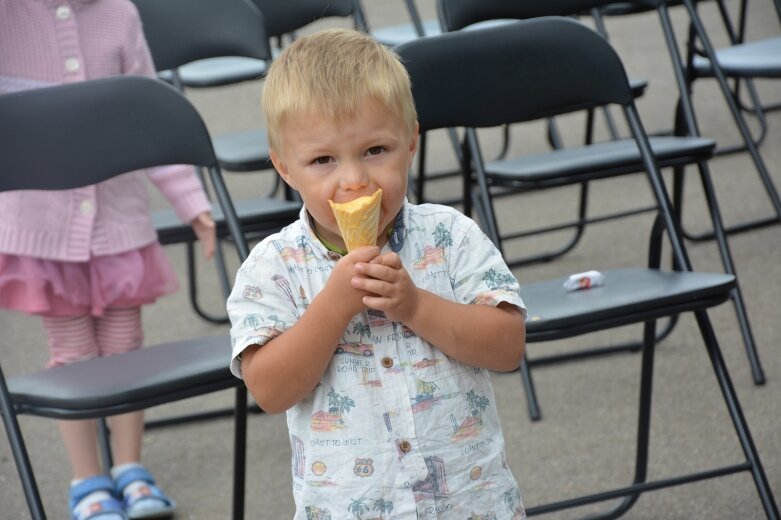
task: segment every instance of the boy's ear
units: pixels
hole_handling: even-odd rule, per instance
[[[270,151],[269,156],[275,169],[286,183],[292,188],[296,191],[296,188],[289,173],[289,170],[286,163],[282,161],[275,149],[271,148]]]

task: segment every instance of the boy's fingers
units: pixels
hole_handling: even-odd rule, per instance
[[[380,252],[379,247],[375,246],[365,246],[353,250],[347,255],[353,257],[354,261],[359,262],[369,262],[378,257]]]
[[[397,273],[397,269],[393,268],[393,267],[377,263],[358,263],[355,267],[356,273],[373,279],[391,282],[395,280],[394,274]]]
[[[398,254],[390,252],[383,255],[380,255],[372,259],[370,263],[375,264],[379,264],[388,266],[393,268],[398,269],[402,267],[401,260]]]

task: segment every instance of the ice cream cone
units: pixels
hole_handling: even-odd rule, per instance
[[[342,237],[348,252],[362,246],[375,245],[378,233],[382,189],[378,189],[373,195],[361,197],[345,203],[335,203],[329,200],[330,204],[335,216]]]

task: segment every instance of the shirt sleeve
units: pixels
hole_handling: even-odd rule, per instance
[[[287,274],[286,266],[280,257],[278,243],[271,237],[256,246],[247,259],[238,270],[232,292],[227,301],[226,308],[232,325],[230,330],[232,349],[231,372],[242,379],[240,355],[247,347],[255,345],[261,346],[281,334],[289,328],[299,319],[304,303],[300,297],[301,291],[294,279]]]
[[[502,302],[507,302],[519,308],[525,319],[526,308],[520,295],[520,284],[504,261],[499,251],[490,240],[472,220],[463,217],[464,222],[459,227],[459,233],[454,235],[455,246],[451,256],[451,277],[455,296],[458,302],[473,304],[483,304],[495,306]]]
[[[185,165],[172,165],[150,168],[146,170],[148,177],[169,202],[182,222],[189,223],[199,214],[210,210],[211,206],[202,184],[193,167]]]

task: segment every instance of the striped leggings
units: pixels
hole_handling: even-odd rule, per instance
[[[143,336],[140,306],[129,308],[107,308],[101,318],[88,315],[73,317],[43,317],[43,323],[47,336],[49,351],[49,360],[46,367],[52,367],[94,358],[132,351],[140,348],[143,343]]]

